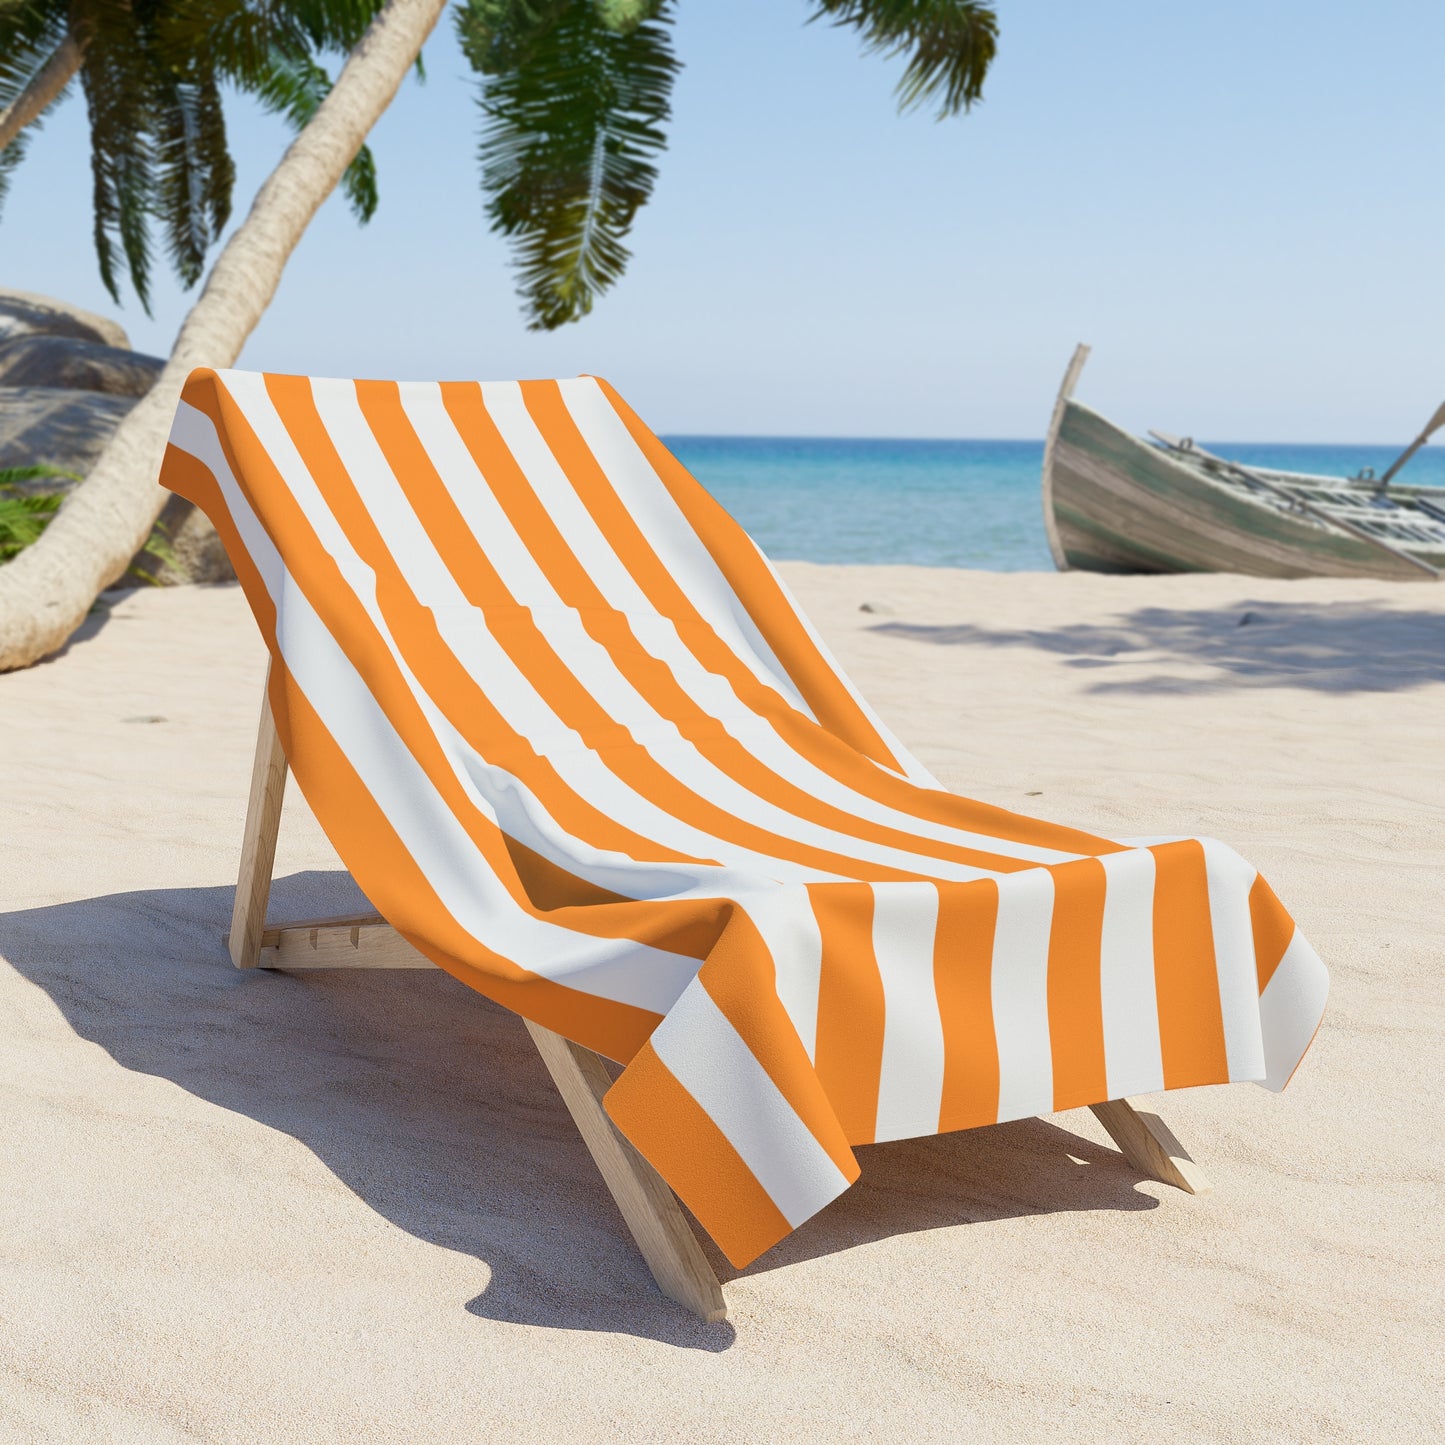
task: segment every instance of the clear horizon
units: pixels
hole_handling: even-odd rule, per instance
[[[360,229],[335,197],[318,214],[239,365],[320,375],[608,376],[654,428],[672,435],[982,439],[1042,436],[1068,355],[1081,338],[1095,347],[1077,396],[1124,426],[1292,445],[1403,446],[1445,394],[1445,303],[1437,255],[1445,214],[1433,177],[1445,110],[1434,69],[1445,40],[1445,7],[1381,0],[1365,22],[1340,0],[1277,0],[1267,15],[1239,0],[1189,14],[1106,0],[1086,13],[1001,4],[1001,53],[978,110],[951,122],[894,113],[899,62],[862,54],[854,33],[806,23],[804,0],[739,0],[728,8],[682,0],[675,33],[683,68],[656,195],[634,227],[630,273],[584,322],[544,337],[524,330],[502,241],[487,232],[476,178],[476,90],[445,19],[427,48],[428,82],[409,81],[372,136],[382,195],[377,220]],[[15,180],[0,225],[0,284],[48,293],[119,317],[141,350],[166,352],[190,300],[158,269],[154,320],[105,296],[92,257],[83,101],[75,94],[47,122]],[[285,145],[285,127],[249,107],[230,107],[239,217]]]

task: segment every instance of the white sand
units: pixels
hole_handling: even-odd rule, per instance
[[[793,565],[785,570],[842,660],[901,736],[952,785],[985,799],[1111,833],[1201,832],[1227,839],[1264,870],[1333,970],[1333,1001],[1315,1048],[1283,1097],[1247,1085],[1169,1096],[1161,1109],[1216,1182],[1197,1199],[1134,1176],[1086,1112],[865,1150],[862,1184],[739,1278],[724,1270],[731,1322],[704,1327],[656,1294],[517,1021],[441,974],[238,975],[221,951],[249,770],[263,649],[236,589],[134,593],[60,660],[0,681],[0,1440],[32,1442],[942,1439],[1424,1440],[1445,1433],[1441,1081],[1445,1074],[1445,587],[1228,578],[1113,579]],[[292,789],[272,915],[336,911],[350,887]]]

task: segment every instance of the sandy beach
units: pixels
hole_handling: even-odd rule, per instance
[[[1317,1042],[1284,1096],[1244,1084],[1168,1095],[1158,1107],[1215,1182],[1202,1198],[1139,1179],[1086,1111],[862,1150],[863,1179],[850,1193],[740,1275],[707,1245],[730,1302],[729,1322],[704,1326],[657,1293],[518,1020],[440,973],[240,975],[222,951],[250,769],[264,647],[235,586],[115,593],[59,659],[0,679],[0,1251],[0,1441],[425,1442],[541,1440],[1425,1440],[1445,1434],[1445,1244],[1441,1078],[1445,1076],[1445,588],[1409,584],[995,573],[793,564],[782,569],[840,660],[898,734],[952,787],[991,802],[1113,835],[1199,833],[1227,840],[1265,873],[1332,970],[1331,1004]],[[273,915],[342,912],[355,891],[293,788],[277,861]]]

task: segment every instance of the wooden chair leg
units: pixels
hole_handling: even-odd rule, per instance
[[[726,1305],[720,1285],[669,1186],[617,1130],[600,1102],[612,1082],[600,1056],[529,1020],[524,1021],[543,1060],[661,1291],[707,1322],[725,1319]]]
[[[1209,1179],[1157,1113],[1132,1100],[1119,1099],[1091,1106],[1092,1111],[1113,1139],[1128,1162],[1142,1174],[1193,1194],[1207,1194],[1212,1187]]]
[[[268,692],[264,687],[237,887],[227,944],[234,966],[244,969],[255,968],[262,963],[262,941],[288,766],[271,711]]]

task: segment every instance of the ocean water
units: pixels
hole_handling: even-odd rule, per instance
[[[896,563],[1006,571],[1053,570],[1042,523],[1040,488],[1042,441],[924,440],[670,436],[666,444],[772,557],[828,563]],[[1210,451],[1256,465],[1341,476],[1353,476],[1364,466],[1384,470],[1401,447],[1203,442]],[[1409,465],[1400,479],[1445,487],[1445,447],[1426,447]]]

